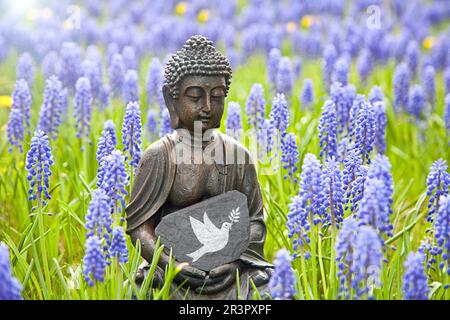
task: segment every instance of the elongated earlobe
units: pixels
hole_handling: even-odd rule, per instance
[[[171,121],[171,125],[173,129],[175,129],[179,128],[180,124],[179,116],[178,115],[175,108],[175,100],[170,92],[169,86],[165,85],[163,87],[163,94],[165,103],[167,108],[168,108],[169,114]]]

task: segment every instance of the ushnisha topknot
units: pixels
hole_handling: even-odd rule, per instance
[[[171,94],[174,99],[178,98],[179,94],[179,85],[184,76],[191,75],[221,75],[225,77],[226,87],[226,93],[227,95],[232,75],[232,71],[227,58],[217,51],[212,42],[206,37],[199,35],[194,35],[188,39],[182,49],[171,57],[165,67],[165,85],[168,85]]]

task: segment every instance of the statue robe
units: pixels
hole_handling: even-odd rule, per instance
[[[249,280],[253,271],[264,270],[270,274],[270,269],[274,267],[264,259],[263,248],[266,234],[266,230],[263,215],[262,197],[255,167],[246,148],[235,140],[219,132],[218,137],[223,143],[225,163],[217,165],[224,178],[217,182],[222,184],[222,193],[233,190],[239,191],[246,195],[250,219],[250,239],[248,248],[241,256],[239,260],[247,267],[241,270],[241,296],[245,298],[251,291]],[[135,179],[131,194],[130,202],[126,208],[127,220],[127,234],[139,227],[155,215],[164,215],[166,201],[171,190],[176,171],[176,162],[175,145],[178,141],[176,131],[151,144],[144,153],[136,172]],[[192,292],[188,293],[187,299],[203,299],[207,298],[218,299],[231,299],[236,298],[236,288],[233,284],[228,291],[214,295],[197,295]],[[238,154],[245,155],[246,163],[237,163]],[[186,292],[178,291],[178,295],[173,298],[182,298]],[[141,272],[145,273],[145,267]]]

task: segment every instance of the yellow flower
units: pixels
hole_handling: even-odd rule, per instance
[[[24,166],[24,161],[20,161],[19,164],[19,168],[25,167]]]
[[[10,108],[12,103],[12,100],[10,96],[0,96],[0,108],[4,107],[5,108]]]
[[[288,32],[292,32],[296,30],[297,26],[295,22],[291,21],[287,23],[286,28]]]
[[[424,39],[422,44],[425,49],[431,49],[429,48],[433,47],[434,43],[434,37],[430,36],[429,36]]]
[[[27,20],[32,21],[36,20],[39,14],[37,10],[35,9],[29,9],[26,14],[26,18]]]
[[[301,26],[304,28],[308,29],[314,22],[314,17],[310,15],[306,15],[304,16],[303,16],[300,22]]]
[[[198,20],[203,23],[207,21],[209,17],[209,11],[205,9],[202,9],[198,14]]]
[[[178,15],[183,15],[186,11],[187,6],[186,2],[179,2],[176,6],[175,10]]]

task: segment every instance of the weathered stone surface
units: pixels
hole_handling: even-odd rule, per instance
[[[219,195],[172,213],[162,218],[156,229],[156,235],[160,237],[162,244],[173,249],[173,253],[178,262],[187,262],[197,268],[208,271],[220,265],[237,260],[249,245],[249,216],[246,196],[238,191],[231,191],[226,193]]]

